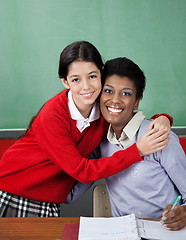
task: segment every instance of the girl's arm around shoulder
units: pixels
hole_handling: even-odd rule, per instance
[[[142,160],[135,143],[128,149],[117,152],[110,157],[106,157],[95,160],[87,158],[90,154],[97,146],[101,140],[96,136],[100,136],[100,129],[93,128],[93,124],[86,131],[81,134],[76,127],[76,122],[70,118],[69,113],[61,108],[58,100],[55,102],[51,102],[50,104],[46,104],[33,124],[33,130],[38,144],[45,156],[58,166],[62,170],[77,180],[83,183],[87,183],[110,176],[123,170],[130,166],[134,163]],[[93,144],[96,146],[92,149]]]

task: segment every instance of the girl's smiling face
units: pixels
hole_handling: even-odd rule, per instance
[[[123,129],[133,116],[133,110],[138,110],[139,100],[136,99],[136,88],[133,82],[133,81],[126,77],[121,77],[117,75],[113,75],[107,78],[106,78],[104,86],[102,92],[100,100],[100,106],[102,114],[106,121],[111,124],[113,129],[117,136],[117,138],[119,138]]]
[[[71,90],[72,94],[72,97],[76,106],[82,115],[86,118],[89,116],[92,107],[94,103],[99,95],[101,91],[101,75],[100,71],[97,67],[93,62],[78,61],[74,61],[69,65],[67,78],[66,79],[62,79],[63,84],[66,88]]]

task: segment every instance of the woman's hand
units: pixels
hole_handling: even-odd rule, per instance
[[[170,129],[171,127],[169,118],[163,115],[160,116],[152,121],[150,124],[148,129],[150,130],[154,128],[157,130],[159,130],[163,128],[164,129],[168,131],[170,131]]]
[[[186,207],[185,205],[181,206],[176,206],[171,212],[170,210],[172,206],[173,205],[169,205],[171,204],[167,205],[163,212],[163,213],[162,217],[160,221],[163,225],[164,226],[169,230],[174,231],[179,230],[185,227],[186,225]],[[164,221],[164,220],[166,220],[165,224]]]
[[[161,150],[167,146],[169,140],[169,136],[170,130],[169,130],[162,128],[158,130],[155,128],[154,128],[150,130],[139,139],[136,144],[139,152],[140,154],[140,156],[148,155],[148,154],[156,152]]]

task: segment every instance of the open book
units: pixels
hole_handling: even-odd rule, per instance
[[[174,239],[185,240],[186,238],[186,228],[178,231],[169,231],[158,221],[153,221],[136,219],[134,213],[123,217],[102,218],[84,217],[80,217],[80,226],[79,231],[78,240],[105,240],[103,239],[112,240],[136,240],[146,238],[144,239],[161,240],[176,240]]]

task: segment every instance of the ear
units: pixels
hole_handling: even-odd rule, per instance
[[[136,100],[134,107],[134,110],[138,110],[140,99]]]
[[[63,78],[61,78],[63,84],[66,89],[69,89],[70,87],[67,80]]]

